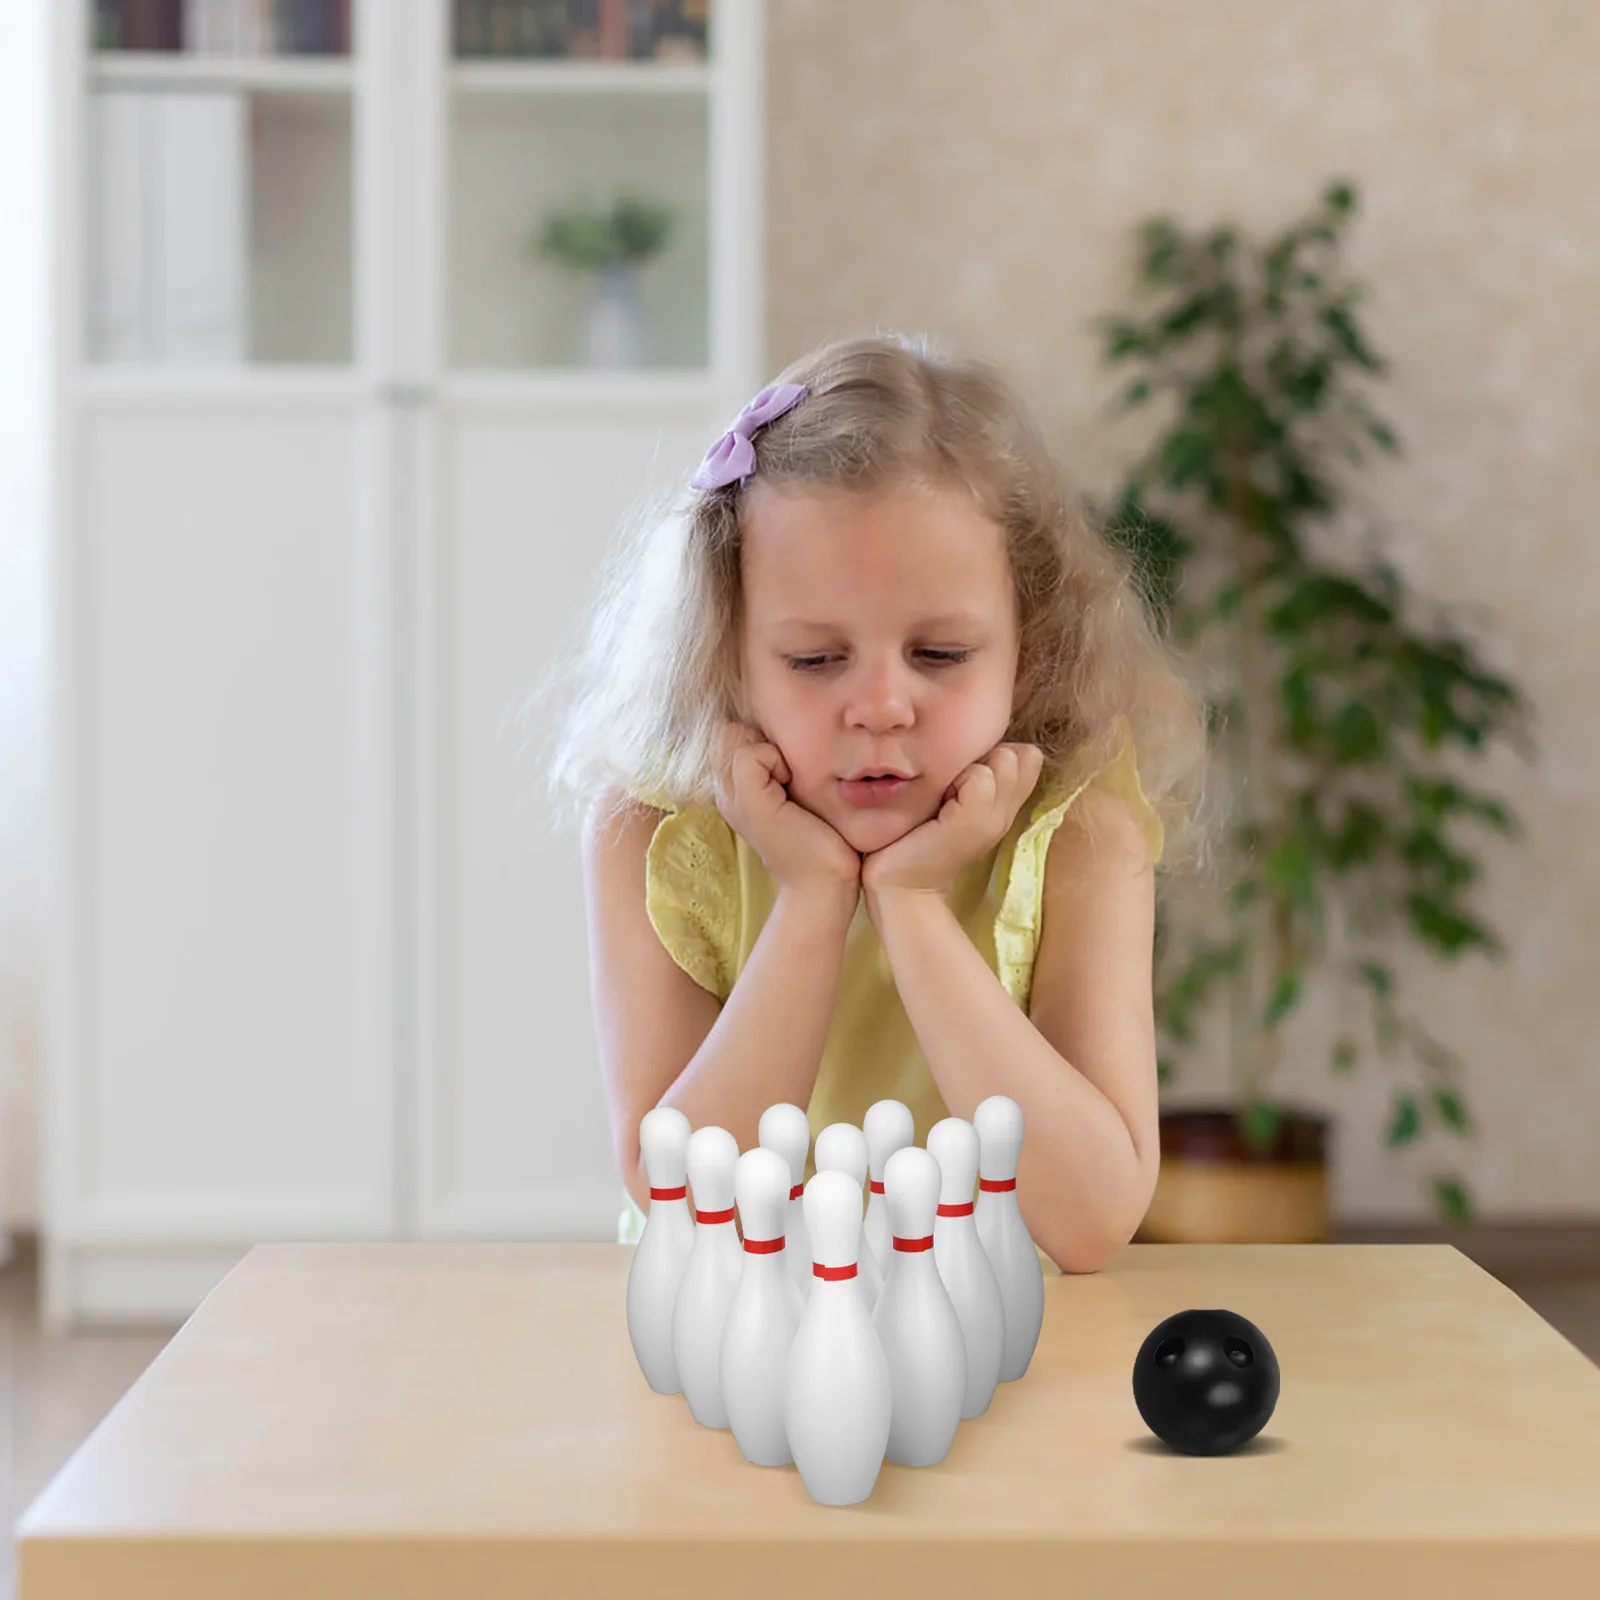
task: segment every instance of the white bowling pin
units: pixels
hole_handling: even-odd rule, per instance
[[[815,1145],[815,1166],[817,1171],[837,1171],[849,1175],[860,1189],[865,1185],[868,1168],[867,1146],[863,1130],[851,1124],[842,1122],[829,1125],[818,1133]],[[869,1315],[874,1311],[882,1286],[882,1272],[870,1249],[863,1247],[859,1251],[857,1280],[862,1298]]]
[[[745,1253],[743,1272],[723,1329],[720,1373],[722,1396],[735,1439],[746,1459],[756,1465],[777,1466],[793,1462],[784,1424],[784,1388],[790,1347],[806,1305],[788,1270],[784,1252],[790,1176],[789,1164],[776,1152],[758,1147],[739,1156],[733,1178]]]
[[[758,1144],[783,1156],[790,1168],[791,1184],[786,1226],[786,1255],[789,1269],[804,1300],[809,1297],[812,1283],[810,1246],[807,1238],[802,1199],[806,1163],[811,1144],[810,1126],[805,1110],[791,1103],[778,1103],[768,1108],[761,1116],[758,1126]]]
[[[791,1348],[785,1391],[785,1428],[796,1466],[811,1499],[825,1505],[854,1505],[870,1495],[881,1469],[890,1429],[891,1392],[889,1371],[883,1349],[854,1284],[862,1216],[860,1189],[845,1172],[821,1171],[805,1187],[803,1201],[813,1253],[814,1289]]]
[[[682,1276],[673,1316],[673,1352],[683,1392],[696,1421],[705,1426],[724,1429],[730,1425],[720,1386],[720,1351],[725,1322],[742,1274],[744,1256],[734,1223],[734,1173],[739,1153],[733,1135],[718,1126],[695,1129],[687,1144],[686,1166],[695,1204],[695,1241]]]
[[[886,1455],[892,1463],[918,1467],[935,1465],[947,1456],[959,1423],[966,1390],[965,1344],[960,1322],[933,1257],[933,1232],[942,1176],[937,1160],[925,1150],[907,1145],[889,1156],[884,1172],[886,1209],[891,1219],[894,1258],[872,1321],[885,1351],[891,1379],[891,1423]]]
[[[895,1152],[914,1143],[914,1120],[910,1109],[900,1101],[887,1099],[874,1103],[867,1111],[862,1125],[868,1148],[870,1188],[864,1223],[864,1235],[886,1280],[892,1265],[892,1235],[884,1187],[886,1162]]]
[[[996,1275],[1005,1309],[1005,1339],[999,1381],[1015,1381],[1027,1372],[1042,1326],[1044,1299],[1043,1269],[1037,1251],[1021,1214],[1016,1195],[1016,1176],[1026,1120],[1019,1102],[999,1094],[983,1100],[975,1110],[973,1121],[979,1140],[979,1189],[974,1226]]]
[[[967,1359],[967,1379],[962,1418],[976,1417],[987,1410],[997,1385],[1004,1346],[1004,1311],[998,1281],[975,1230],[973,1197],[978,1161],[978,1137],[971,1122],[951,1116],[934,1125],[927,1135],[927,1149],[940,1163],[942,1181],[933,1234],[935,1262],[961,1322]]]
[[[694,1243],[694,1228],[686,1197],[686,1149],[691,1132],[688,1118],[676,1108],[656,1107],[644,1115],[638,1135],[650,1186],[648,1215],[629,1268],[626,1296],[626,1314],[630,1338],[642,1371],[652,1389],[665,1395],[682,1392],[671,1345],[673,1312],[683,1271]]]

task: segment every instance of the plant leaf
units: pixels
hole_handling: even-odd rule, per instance
[[[1357,973],[1368,985],[1378,997],[1386,999],[1393,993],[1393,975],[1389,968],[1373,962],[1357,962],[1356,967]]]
[[[1398,1148],[1416,1139],[1420,1133],[1421,1121],[1420,1113],[1414,1097],[1404,1092],[1398,1092],[1395,1098],[1393,1113],[1386,1135],[1386,1144],[1390,1149]]]
[[[1270,1031],[1298,1002],[1301,994],[1302,974],[1298,968],[1289,968],[1279,973],[1270,996],[1262,1013],[1261,1026],[1264,1031]]]
[[[1447,1089],[1436,1088],[1432,1091],[1434,1104],[1445,1124],[1455,1131],[1464,1134],[1472,1131],[1465,1105],[1456,1093]]]
[[[1413,928],[1419,937],[1449,958],[1455,958],[1468,949],[1477,948],[1489,953],[1497,953],[1501,948],[1497,939],[1484,925],[1448,906],[1435,896],[1420,891],[1404,896],[1404,905]]]
[[[1256,1148],[1265,1148],[1277,1135],[1282,1119],[1280,1108],[1274,1103],[1264,1100],[1252,1100],[1244,1109],[1244,1130],[1246,1141]]]
[[[1161,446],[1160,461],[1169,488],[1180,489],[1210,468],[1214,459],[1214,444],[1209,436],[1197,430],[1187,429],[1169,434]]]
[[[1459,1225],[1466,1225],[1472,1222],[1475,1209],[1468,1190],[1462,1181],[1453,1177],[1436,1177],[1433,1181],[1433,1192],[1436,1203],[1447,1221]]]

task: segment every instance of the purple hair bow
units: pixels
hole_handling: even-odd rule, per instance
[[[756,458],[751,438],[754,432],[792,409],[808,392],[805,385],[779,383],[766,387],[744,408],[728,430],[707,453],[691,482],[691,487],[702,491],[720,488],[750,475],[755,470]]]

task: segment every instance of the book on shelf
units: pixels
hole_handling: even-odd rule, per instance
[[[206,56],[349,55],[351,0],[96,0],[93,37],[96,50],[181,52]]]
[[[131,51],[178,51],[181,47],[183,0],[96,0],[94,19],[94,42],[97,49]]]
[[[708,0],[453,0],[453,46],[456,59],[535,58],[589,60],[705,60],[707,48]]]

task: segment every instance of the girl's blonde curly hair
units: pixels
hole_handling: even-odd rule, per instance
[[[924,339],[881,334],[831,343],[791,364],[776,381],[806,385],[807,398],[755,434],[756,474],[780,488],[842,488],[866,494],[901,486],[963,487],[1005,534],[1020,618],[1018,675],[1027,692],[1004,737],[1037,745],[1044,756],[1040,791],[1093,773],[1117,755],[1124,721],[1131,730],[1142,787],[1165,829],[1164,872],[1201,854],[1196,813],[1208,760],[1205,707],[1155,625],[1129,553],[1097,531],[1069,489],[1037,426],[1001,375],[987,362],[946,357]],[[558,825],[586,816],[599,826],[626,805],[630,794],[670,797],[677,805],[713,804],[713,742],[723,721],[749,718],[739,672],[741,613],[741,483],[717,490],[676,492],[667,503],[640,504],[609,553],[582,645],[534,690],[537,702],[570,685],[570,701],[547,744],[546,789]]]

